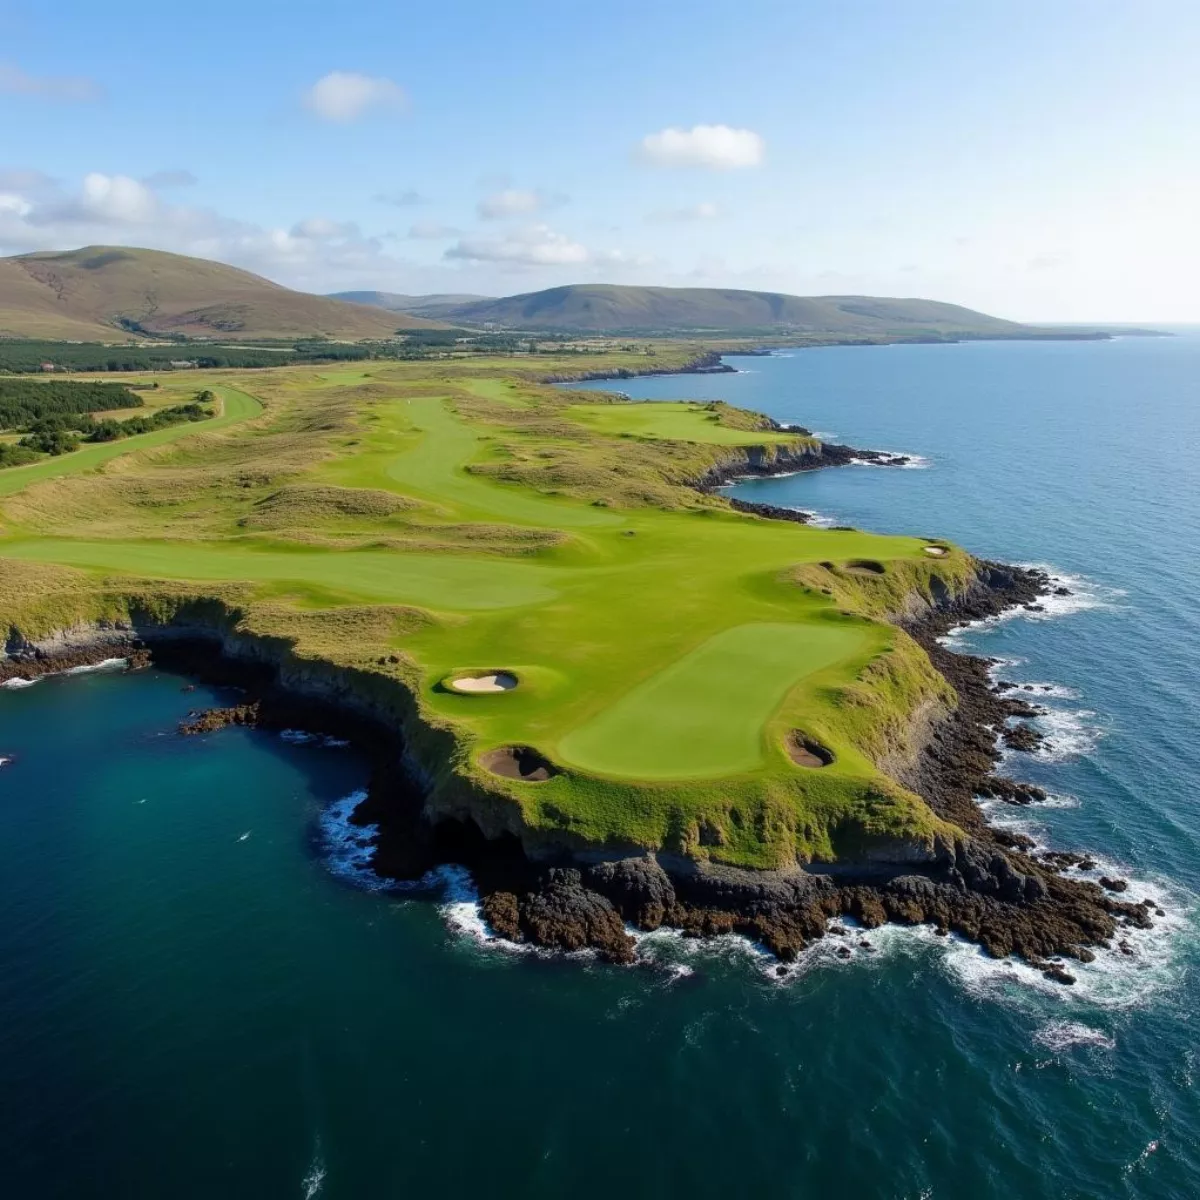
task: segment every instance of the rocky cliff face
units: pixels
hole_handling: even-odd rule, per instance
[[[1071,978],[1050,956],[1090,957],[1088,946],[1111,939],[1121,924],[1148,924],[1147,906],[1109,899],[1096,885],[1062,878],[1053,862],[1037,862],[983,822],[974,795],[1017,793],[1021,785],[995,778],[995,731],[1010,714],[1010,701],[995,692],[982,661],[946,652],[936,637],[955,624],[1036,600],[1048,582],[1036,573],[983,562],[969,586],[906,598],[897,614],[958,692],[957,707],[926,705],[914,715],[914,728],[889,768],[962,832],[945,838],[873,840],[847,860],[777,871],[746,870],[632,848],[614,853],[525,827],[516,801],[487,792],[453,771],[454,739],[419,716],[412,686],[400,676],[298,656],[288,640],[238,630],[236,613],[212,603],[105,623],[82,623],[33,642],[12,631],[0,657],[0,682],[129,655],[142,662],[146,648],[169,656],[185,646],[203,646],[203,659],[233,664],[249,680],[353,718],[381,733],[368,820],[397,822],[392,842],[411,842],[388,860],[418,874],[440,854],[469,863],[478,873],[489,920],[502,935],[566,949],[594,946],[611,959],[627,961],[634,953],[623,922],[650,929],[667,924],[697,935],[741,931],[765,944],[786,960],[844,915],[871,927],[885,921],[930,922],[980,942],[995,954],[1020,953],[1065,982]],[[476,832],[448,843],[438,831],[452,827]],[[414,802],[402,813],[401,793]]]

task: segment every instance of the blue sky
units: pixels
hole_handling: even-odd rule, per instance
[[[1200,5],[1166,0],[1025,3],[786,2],[554,3],[326,3],[212,0],[204,5],[0,0],[0,254],[104,242],[152,246],[226,260],[300,288],[509,293],[580,281],[768,288],[808,294],[926,295],[1025,320],[1200,321]]]

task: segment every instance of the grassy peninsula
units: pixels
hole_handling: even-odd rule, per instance
[[[417,762],[430,781],[430,806],[517,833],[531,845],[647,847],[756,868],[843,856],[896,841],[929,845],[944,823],[880,766],[906,753],[913,714],[954,698],[921,649],[885,617],[916,597],[965,588],[974,564],[961,550],[916,539],[817,529],[745,515],[693,485],[755,454],[804,455],[820,445],[725,405],[588,402],[538,381],[575,365],[542,358],[375,364],[366,369],[291,368],[222,377],[213,389],[223,413],[200,427],[177,427],[0,472],[0,622],[30,640],[81,622],[215,606],[230,625],[287,642],[296,657],[346,666],[410,699],[396,709]],[[158,380],[163,401],[195,391],[197,375],[175,371]],[[516,686],[464,694],[453,682],[499,673]],[[694,348],[660,346],[652,366],[684,365]],[[614,350],[601,366],[635,371],[647,364]]]

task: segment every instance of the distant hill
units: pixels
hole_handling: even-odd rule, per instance
[[[478,325],[584,333],[777,332],[854,337],[949,335],[1019,336],[1030,328],[952,304],[928,300],[841,296],[801,297],[779,293],[727,289],[643,287],[604,285],[571,285],[518,296],[453,305],[439,311],[443,319]]]
[[[329,294],[328,298],[356,304],[374,306],[397,312],[404,312],[424,316],[441,313],[463,305],[489,300],[493,298],[477,294],[459,294],[455,293],[412,295],[375,291],[348,291]]]
[[[397,328],[429,328],[433,323],[408,315],[297,292],[242,270],[216,262],[145,249],[96,246],[65,252],[45,252],[0,259],[0,336],[95,341],[142,334],[232,339],[318,336],[353,339],[390,336]]]

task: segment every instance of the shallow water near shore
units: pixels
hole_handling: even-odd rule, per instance
[[[1051,792],[1049,804],[994,812],[1053,847],[1094,851],[1100,871],[1131,879],[1130,899],[1152,894],[1169,915],[1122,953],[1102,956],[1068,989],[928,930],[890,928],[832,937],[785,975],[743,938],[693,943],[665,931],[641,938],[642,968],[503,951],[486,942],[465,873],[443,868],[422,896],[360,887],[371,834],[345,822],[366,768],[347,747],[241,729],[185,740],[173,733],[186,711],[229,698],[164,672],[93,672],[0,691],[0,1128],[6,1196],[353,1197],[418,1193],[546,1196],[752,1195],[886,1197],[1181,1197],[1194,1194],[1200,1156],[1195,1023],[1200,1010],[1193,896],[1199,894],[1200,674],[1200,486],[1188,458],[1200,441],[1200,338],[814,350],[732,363],[755,373],[620,381],[632,396],[725,398],[869,447],[920,453],[927,470],[856,467],[737,485],[739,496],[818,510],[834,523],[952,538],[989,557],[1050,565],[1074,593],[1034,612],[955,635],[961,646],[1002,659],[997,677],[1034,686],[1049,744],[1038,756],[1013,755],[1010,769]]]

